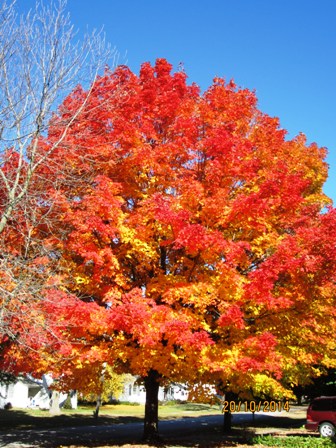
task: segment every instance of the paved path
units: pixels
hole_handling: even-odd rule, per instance
[[[96,425],[81,427],[73,427],[37,430],[15,430],[0,434],[0,447],[13,448],[35,447],[54,448],[62,446],[73,445],[126,443],[140,440],[143,432],[143,423],[127,423],[129,424]],[[215,431],[219,432],[223,421],[223,414],[217,415],[194,417],[160,421],[159,426],[160,433],[166,440],[172,439],[183,438],[194,433],[197,439],[197,432],[208,431]],[[255,414],[255,424],[262,423],[272,426],[279,426],[286,427],[289,423],[293,424],[293,418],[297,420],[297,426],[303,425],[302,415],[297,416],[288,414],[283,413],[271,413],[267,414],[259,413]],[[244,424],[248,425],[252,424],[252,414],[248,413],[238,413],[233,415],[233,424]]]

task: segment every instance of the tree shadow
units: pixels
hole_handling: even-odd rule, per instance
[[[256,415],[251,417],[251,421],[250,426],[256,426],[260,428],[266,428],[270,427],[273,428],[301,428],[306,422],[306,418],[294,418],[289,416],[275,415],[270,415],[264,414],[262,415]]]
[[[140,417],[128,416],[110,416],[101,414],[98,419],[94,419],[92,414],[66,414],[50,415],[48,411],[45,411],[45,415],[41,414],[37,415],[32,415],[22,410],[12,409],[10,410],[0,410],[0,430],[3,430],[7,428],[12,430],[29,429],[39,429],[59,427],[80,426],[97,426],[141,422],[144,420]]]
[[[96,420],[90,415],[68,415],[64,414],[55,416],[32,416],[20,410],[11,410],[9,411],[0,411],[0,447],[4,447],[11,443],[22,445],[38,446],[42,448],[55,448],[61,446],[76,446],[97,447],[106,445],[121,446],[127,443],[131,446],[149,446],[146,442],[141,441],[143,430],[143,418],[131,417],[111,417],[102,415]],[[245,444],[252,441],[256,428],[270,428],[269,433],[277,435],[277,430],[301,428],[307,419],[273,415],[267,416],[263,415],[261,420],[257,414],[253,421],[237,424],[233,423],[233,430],[228,434],[223,435],[221,422],[222,415],[216,422],[208,423],[201,422],[195,427],[186,425],[182,430],[175,429],[172,421],[168,422],[171,427],[170,432],[165,431],[162,443],[156,443],[150,446],[173,447],[177,445],[185,447],[214,448],[219,446],[232,447],[238,443]],[[315,435],[307,432],[307,434],[299,434],[302,438]],[[191,421],[187,417],[186,422]],[[199,417],[194,417],[197,421]]]
[[[50,416],[46,410],[46,415],[32,415],[22,410],[13,409],[9,410],[0,410],[0,447],[4,447],[10,443],[25,444],[48,448],[71,445],[82,445],[93,446],[96,440],[98,445],[103,441],[110,441],[110,433],[113,438],[113,429],[128,424],[138,426],[140,435],[143,422],[143,418],[122,416],[118,417],[101,415],[98,419],[94,419],[92,415],[61,414]]]

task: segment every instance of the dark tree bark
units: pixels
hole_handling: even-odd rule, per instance
[[[145,415],[144,424],[144,434],[143,439],[147,441],[155,441],[159,439],[158,428],[158,402],[159,382],[160,374],[155,370],[150,370],[147,375],[144,379],[144,383],[146,391]]]
[[[302,386],[300,385],[298,385],[293,387],[293,391],[297,398],[297,403],[298,405],[302,405],[302,401],[303,391],[304,390]]]
[[[232,416],[231,412],[225,412],[224,415],[223,428],[223,432],[226,433],[230,432],[232,428],[231,424],[232,422]]]
[[[228,408],[229,412],[226,412],[224,413],[223,430],[224,433],[228,433],[231,432],[232,428],[232,413],[230,412],[230,408],[228,405]],[[236,395],[231,392],[226,392],[225,397],[225,401],[227,401],[229,402],[234,400]]]

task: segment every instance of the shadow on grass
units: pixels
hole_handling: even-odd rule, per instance
[[[149,447],[147,443],[141,442],[143,418],[133,417],[111,417],[102,415],[96,421],[91,415],[64,415],[52,416],[47,415],[34,416],[19,410],[0,411],[0,447],[5,447],[12,443],[43,448],[54,448],[62,446],[81,447],[121,446],[127,443],[131,446],[138,447]],[[188,425],[189,418],[183,420],[186,424],[178,429],[172,421],[166,423],[170,429],[165,429],[164,442],[151,446],[172,447],[178,446],[203,448],[234,447],[239,443],[243,445],[251,446],[255,430],[262,428],[273,428],[269,433],[276,434],[278,429],[299,428],[305,423],[305,419],[276,416],[264,416],[256,415],[254,421],[250,420],[243,423],[236,422],[231,433],[223,435],[222,430],[222,414],[215,420],[197,420],[197,426]],[[313,434],[299,434],[304,438]]]
[[[94,419],[92,415],[78,414],[67,414],[51,415],[45,410],[45,414],[33,415],[22,410],[15,410],[0,410],[0,432],[6,429],[14,430],[15,429],[40,429],[64,427],[83,426],[97,426],[117,424],[122,424],[140,422],[143,420],[142,418],[123,416],[118,417],[114,416],[101,415],[98,419]]]
[[[0,410],[0,447],[4,447],[12,443],[23,445],[51,448],[56,447],[72,445],[97,446],[102,445],[101,441],[109,441],[113,436],[113,432],[116,428],[120,428],[127,424],[138,429],[138,433],[141,434],[143,418],[122,416],[118,417],[101,415],[98,419],[94,419],[92,415],[63,414],[52,416],[46,411],[44,416],[40,411],[39,415],[33,415],[23,410],[12,410]],[[129,439],[126,428],[125,433],[125,439]]]
[[[251,415],[251,419],[249,423],[248,421],[249,426],[255,426],[259,428],[269,428],[267,427],[276,428],[301,428],[306,422],[306,418],[294,418],[290,416],[274,415],[269,415],[265,413],[256,415],[255,416]]]

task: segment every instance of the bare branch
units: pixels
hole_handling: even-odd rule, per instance
[[[106,43],[103,31],[93,31],[80,40],[66,11],[66,0],[57,0],[37,4],[29,13],[20,16],[17,12],[15,0],[10,2],[4,0],[0,7],[0,348],[4,337],[25,344],[29,338],[19,338],[17,332],[18,327],[24,332],[34,327],[45,331],[45,322],[40,316],[36,320],[34,313],[28,314],[39,302],[47,299],[48,282],[52,279],[51,285],[55,286],[58,259],[56,253],[49,253],[43,241],[50,228],[54,210],[52,201],[43,190],[49,182],[41,178],[44,166],[48,167],[50,157],[66,138],[69,129],[87,104],[99,73],[107,66],[117,64],[118,52]],[[62,122],[60,135],[46,150],[41,143],[47,132],[52,116],[63,101],[79,84],[85,89],[77,108],[67,119],[66,123]]]
[[[99,71],[110,62],[115,63],[117,56],[116,50],[107,45],[102,32],[94,32],[86,35],[82,41],[78,39],[66,10],[66,0],[58,0],[58,2],[38,5],[25,16],[18,17],[15,10],[15,1],[10,4],[4,3],[0,12],[0,108],[0,189],[6,192],[0,203],[0,233],[2,233],[16,206],[28,192],[34,174],[39,165],[47,162],[48,157],[64,138],[69,127],[86,104],[91,89],[87,90],[87,95],[64,128],[61,138],[49,149],[48,153],[39,158],[39,138],[44,135],[53,112],[64,98],[77,84],[93,85]],[[9,149],[17,155],[16,174],[9,179],[3,169],[4,164],[8,158]]]

